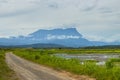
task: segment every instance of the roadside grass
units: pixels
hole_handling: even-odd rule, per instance
[[[30,60],[37,63],[53,68],[57,70],[63,70],[79,75],[87,75],[91,77],[96,78],[98,80],[120,80],[120,66],[114,66],[112,63],[112,62],[117,61],[119,61],[119,58],[118,60],[114,59],[111,60],[107,62],[105,66],[101,66],[95,65],[96,64],[92,62],[92,63],[89,61],[85,62],[85,64],[83,65],[79,63],[81,62],[76,59],[66,59],[58,57],[51,55],[52,54],[57,50],[47,50],[31,49],[15,49],[13,50],[12,50],[14,54],[15,54],[28,60]],[[66,49],[65,52],[67,52]],[[51,52],[53,51],[53,53]],[[96,50],[95,52],[97,52]]]
[[[0,49],[0,80],[18,80],[18,79],[15,74],[7,65],[5,61],[5,52],[7,52],[3,49]]]

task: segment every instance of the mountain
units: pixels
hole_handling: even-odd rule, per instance
[[[44,44],[45,44],[49,47],[50,47],[49,45],[52,44],[51,47],[53,46],[54,43],[54,46],[58,46],[60,47],[64,46],[69,47],[78,47],[93,46],[99,46],[104,45],[108,45],[111,43],[100,42],[94,41],[90,41],[84,38],[83,38],[82,34],[79,33],[76,29],[77,28],[69,28],[65,29],[59,29],[45,30],[41,29],[32,33],[27,36],[12,37],[8,38],[0,38],[0,45],[8,46],[17,45],[27,45],[27,46],[29,45],[33,46],[33,45],[30,44],[35,44],[34,46],[36,46],[38,45],[35,45],[39,43],[40,46],[37,47],[40,47]],[[113,42],[112,44],[114,44]],[[41,43],[42,45],[40,45]],[[60,46],[61,45],[63,46]]]
[[[52,36],[56,36],[56,37],[65,35],[66,36],[77,36],[82,37],[82,35],[74,28],[69,28],[65,29],[60,29],[46,30],[42,30],[42,29],[28,35],[32,37],[30,38],[46,38]]]
[[[35,32],[28,35],[30,37],[28,39],[30,40],[31,39],[38,43],[50,43],[59,44],[67,46],[74,46],[79,47],[77,46],[82,46],[90,44],[88,40],[82,38],[82,35],[74,28],[68,28],[66,29],[60,29],[46,30],[39,30]]]

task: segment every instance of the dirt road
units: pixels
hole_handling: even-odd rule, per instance
[[[14,70],[17,74],[20,79],[21,80],[92,80],[94,79],[85,78],[87,77],[82,77],[78,79],[78,78],[76,79],[72,77],[70,77],[70,75],[65,74],[54,70],[40,65],[34,63],[21,58],[11,53],[6,53],[6,61],[10,68]]]

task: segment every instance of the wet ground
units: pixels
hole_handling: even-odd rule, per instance
[[[120,58],[120,54],[72,54],[58,53],[60,54],[55,54],[55,56],[56,56],[68,59],[74,58],[78,59],[83,62],[84,61],[88,60],[92,60],[98,62],[95,64],[100,65],[104,65],[106,61],[112,58]]]

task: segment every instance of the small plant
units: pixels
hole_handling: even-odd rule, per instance
[[[35,55],[35,60],[38,60],[40,57],[37,55]]]
[[[108,69],[113,68],[114,65],[113,64],[112,60],[108,60],[106,63],[106,66]]]

